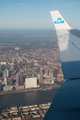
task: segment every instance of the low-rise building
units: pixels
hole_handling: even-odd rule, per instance
[[[41,104],[39,105],[40,109],[49,109],[50,105],[52,104],[50,103],[46,104]]]
[[[12,119],[13,120],[21,120],[21,117],[19,113],[15,112],[11,113],[10,115]]]
[[[19,107],[19,112],[24,112],[36,110],[40,110],[39,109],[38,105],[31,105],[29,106],[23,106]]]
[[[13,86],[8,85],[4,87],[3,86],[3,91],[11,91],[13,87]]]
[[[10,108],[10,113],[18,112],[17,106],[13,107]]]
[[[21,115],[23,120],[29,119],[31,116],[29,113],[30,112],[22,112]]]
[[[30,110],[31,109],[27,106],[20,106],[19,108],[19,112],[26,112]]]
[[[35,110],[39,110],[39,109],[38,105],[33,105],[29,106],[29,107],[31,111]]]
[[[24,85],[20,85],[22,86],[15,86],[16,90],[20,90],[24,89]]]
[[[11,118],[9,114],[7,113],[1,113],[0,118],[2,120],[11,120]]]
[[[41,111],[43,110],[39,110],[39,112],[42,118],[43,117],[46,115]]]
[[[33,119],[34,118],[40,118],[40,115],[38,111],[31,111],[30,113]]]

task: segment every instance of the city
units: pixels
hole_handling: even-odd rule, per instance
[[[65,81],[63,77],[62,68],[61,66],[59,53],[58,48],[56,41],[56,37],[54,34],[53,36],[49,35],[51,31],[49,31],[46,38],[46,35],[40,35],[40,37],[36,36],[34,37],[32,34],[27,36],[25,41],[23,36],[23,39],[24,43],[21,43],[22,38],[20,38],[20,40],[18,43],[14,42],[14,38],[9,44],[8,42],[11,38],[7,37],[8,40],[6,43],[3,43],[5,40],[3,36],[3,41],[0,46],[0,96],[4,95],[13,94],[15,95],[17,93],[31,92],[31,91],[35,93],[37,91],[43,91],[58,90],[64,82]],[[7,115],[7,118],[18,119],[25,119],[25,116],[24,118],[22,117],[26,115],[26,119],[32,119],[34,118],[39,119],[37,118],[42,119],[45,115],[50,106],[51,103],[38,104],[35,107],[35,103],[33,104],[31,104],[26,107],[26,103],[20,110],[20,106],[22,105],[17,106],[13,106],[13,102],[10,107],[6,108],[6,105],[5,107],[1,107],[1,119],[5,119],[5,115]],[[15,39],[15,40],[19,39],[21,33],[19,33]],[[15,111],[13,110],[13,113],[10,112],[10,109],[16,109],[18,111]],[[44,106],[44,109],[41,108],[40,105]],[[1,38],[2,40],[2,36],[0,36]],[[31,108],[29,107],[32,106]],[[25,111],[23,110],[26,109]],[[15,115],[12,114],[14,113]],[[28,40],[29,38],[29,42]]]
[[[59,54],[56,41],[54,44],[49,43],[47,44],[46,42],[42,41],[42,43],[36,43],[36,41],[35,40],[33,45],[33,43],[21,44],[8,44],[6,45],[4,44],[0,46],[0,89],[1,93],[6,93],[1,91],[12,91],[25,89],[30,88],[37,88],[48,89],[48,87],[45,87],[45,84],[49,84],[49,89],[51,89],[59,83],[63,83],[65,80],[63,79],[63,75],[61,66]],[[55,83],[56,81],[56,85]],[[43,38],[42,39],[43,41]]]

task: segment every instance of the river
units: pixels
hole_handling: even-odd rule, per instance
[[[13,106],[18,106],[19,107],[21,105],[25,106],[26,105],[42,104],[45,103],[52,102],[52,101],[54,98],[58,90],[59,89],[51,89],[53,90],[45,91],[38,91],[32,92],[34,91],[29,92],[25,92],[12,94],[0,95],[0,108],[4,108],[2,109],[7,108],[9,108]]]

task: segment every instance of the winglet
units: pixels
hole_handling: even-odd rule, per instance
[[[56,30],[65,29],[72,29],[72,28],[67,22],[64,18],[60,13],[59,11],[50,11],[50,12],[53,22],[54,25]]]

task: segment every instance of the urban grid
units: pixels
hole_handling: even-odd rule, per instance
[[[46,91],[44,90],[49,90],[59,88],[65,80],[64,81],[62,70],[58,48],[57,44],[55,41],[54,45],[50,43],[47,44],[42,42],[43,43],[38,43],[34,42],[34,44],[29,43],[19,44],[1,44],[0,47],[0,95],[7,94],[9,93],[10,94],[14,93],[32,91],[41,90]],[[1,120],[5,119],[9,120],[14,119],[14,120],[29,119],[34,119],[34,118],[38,119],[43,118],[49,108],[51,103],[48,103],[44,104],[28,106],[20,106],[19,108],[16,106],[9,109],[7,108],[3,110],[1,108],[1,114],[0,116]]]

